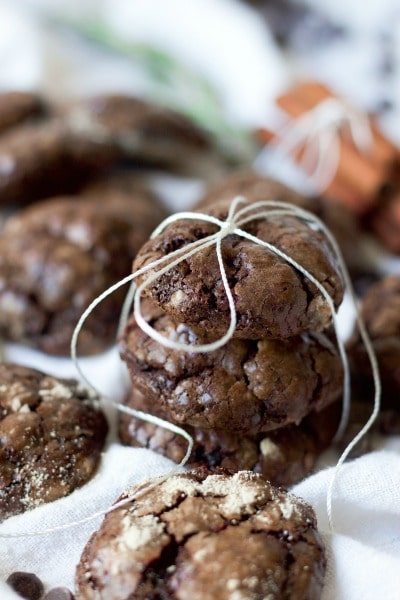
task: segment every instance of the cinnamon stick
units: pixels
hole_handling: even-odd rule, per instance
[[[371,202],[362,197],[354,188],[336,177],[326,190],[325,195],[346,206],[354,213],[361,214],[370,209]],[[276,139],[276,134],[270,130],[265,128],[257,130],[257,135],[261,142],[262,143],[267,144]],[[298,152],[294,158],[298,160],[302,154]]]
[[[295,97],[299,103],[303,105],[303,110],[306,111],[310,110],[328,98],[335,97],[334,93],[327,87],[319,82],[311,81],[307,81],[298,83],[288,92],[277,99],[277,104],[293,116],[299,116],[298,114],[292,115],[290,108],[290,96]],[[370,162],[387,164],[396,160],[397,149],[380,131],[374,119],[369,117],[371,127],[373,136],[373,145],[371,149],[365,156]]]
[[[399,168],[400,160],[399,151],[379,130],[374,120],[370,118],[370,122],[373,139],[372,148],[366,153],[359,151],[351,139],[347,139],[343,132],[339,132],[339,143],[340,149],[339,162],[336,174],[326,193],[331,197],[335,196],[355,212],[361,214],[369,211],[374,203],[382,186],[392,175],[394,168]],[[326,99],[334,96],[331,90],[321,83],[312,81],[299,82],[288,92],[282,95],[277,99],[277,103],[289,116],[296,118],[307,112]],[[270,131],[263,134],[259,133],[260,139],[267,143],[272,140]],[[301,154],[297,152],[294,158],[298,160]]]

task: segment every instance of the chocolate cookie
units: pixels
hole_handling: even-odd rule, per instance
[[[331,324],[331,314],[327,304],[318,290],[296,269],[271,251],[235,234],[231,234],[222,240],[222,255],[237,314],[237,324],[234,336],[249,339],[293,337],[306,331],[322,331]],[[144,293],[155,301],[177,321],[217,335],[223,335],[229,327],[229,308],[218,265],[216,250],[214,246],[199,251],[172,268],[148,287]],[[333,300],[335,307],[339,306],[343,293],[343,286],[334,255],[329,245],[321,234],[309,228],[296,218],[289,216],[272,216],[268,220],[262,219],[254,220],[244,226],[245,230],[263,240],[275,245],[294,259],[310,272],[325,288]],[[167,256],[171,252],[216,232],[217,226],[198,220],[180,220],[171,224],[159,235],[147,242],[139,252],[133,266],[134,271],[157,259]],[[221,219],[226,218],[230,202],[221,201],[209,212]]]
[[[69,193],[77,190],[84,180],[115,162],[116,156],[113,149],[74,133],[62,120],[53,117],[32,123],[23,123],[9,130],[0,137],[0,195],[2,204],[19,203],[26,203],[55,194]]]
[[[243,196],[250,203],[269,200],[274,200],[291,203],[307,209],[308,202],[314,200],[301,195],[278,181],[258,174],[254,170],[244,170],[236,171],[224,177],[210,186],[196,204],[195,209],[202,210],[215,204],[222,200],[230,201],[237,196]]]
[[[323,334],[308,334],[287,340],[262,339],[257,341],[236,339],[231,340],[220,349],[207,353],[187,353],[169,349],[150,338],[132,320],[127,325],[121,347],[121,355],[129,368],[133,384],[147,400],[149,406],[159,406],[166,416],[176,423],[200,428],[253,434],[300,422],[311,410],[320,410],[337,399],[342,389],[342,369],[338,353],[329,338]],[[167,338],[193,344],[208,341],[204,335],[201,339],[189,326],[174,323],[168,315],[154,318],[151,325]]]
[[[60,379],[45,374],[36,370],[3,362],[0,366],[0,520],[65,496],[89,480],[97,467],[108,429],[104,415],[98,408],[97,403],[77,381]]]
[[[173,111],[127,96],[103,96],[70,102],[62,106],[51,105],[47,111],[41,109],[40,100],[34,96],[17,96],[13,107],[10,98],[0,96],[0,112],[4,103],[4,114],[0,114],[0,185],[1,205],[26,203],[49,196],[75,192],[85,181],[107,168],[127,161],[136,165],[147,164],[198,172],[200,164],[206,174],[206,167],[214,171],[212,164],[220,159],[210,138],[187,118]]]
[[[167,216],[167,212],[155,194],[149,188],[137,172],[129,170],[118,169],[110,171],[101,177],[96,178],[82,188],[80,195],[93,198],[102,210],[110,211],[113,215],[117,214],[131,226],[131,242],[133,257],[147,240],[153,229]]]
[[[391,275],[372,285],[362,299],[360,306],[361,314],[365,322],[378,361],[382,386],[382,404],[384,409],[394,410],[397,415],[397,431],[400,431],[399,417],[400,413],[400,318],[400,275]],[[368,402],[373,398],[373,387],[371,369],[366,351],[358,332],[356,330],[348,344],[348,348],[357,396]],[[384,419],[387,424],[390,430],[390,420]]]
[[[76,101],[65,107],[64,116],[70,128],[80,137],[94,141],[114,149],[120,160],[126,160],[141,164],[148,164],[199,172],[198,166],[206,162],[212,169],[212,160],[216,158],[216,151],[208,135],[194,124],[190,119],[175,111],[131,96],[119,95],[104,95]]]
[[[260,476],[247,471],[242,471],[234,475],[197,470],[173,476],[139,498],[107,515],[99,531],[92,536],[84,551],[77,569],[77,592],[82,600],[101,598],[116,600],[154,598],[204,600],[222,600],[268,598],[284,598],[288,600],[315,600],[320,598],[325,570],[324,548],[316,527],[316,521],[312,508],[299,498],[274,487]]]
[[[274,485],[290,486],[302,479],[312,471],[319,455],[331,442],[339,423],[340,411],[340,403],[336,402],[318,413],[314,412],[301,421],[299,425],[291,425],[256,435],[240,435],[228,431],[199,429],[188,426],[182,427],[194,438],[194,449],[187,465],[194,467],[204,466],[213,470],[218,467],[228,468],[234,471],[243,470],[252,470],[260,473]],[[129,416],[123,413],[120,418],[119,433],[121,441],[128,445],[148,448],[178,462],[182,460],[187,448],[187,442],[182,437],[162,428]],[[142,395],[134,387],[126,405],[168,420],[168,416],[160,409],[159,405],[146,402]]]
[[[0,239],[0,331],[8,339],[33,345],[50,354],[69,354],[69,346],[73,330],[82,312],[97,295],[130,272],[133,257],[146,236],[150,233],[158,220],[159,208],[154,204],[153,216],[148,214],[151,209],[149,198],[117,195],[110,201],[101,202],[99,196],[89,198],[73,197],[50,199],[30,207],[8,221]],[[79,352],[86,354],[98,353],[114,341],[119,313],[126,290],[121,289],[103,302],[88,320],[80,336]],[[143,204],[150,205],[143,210]]]

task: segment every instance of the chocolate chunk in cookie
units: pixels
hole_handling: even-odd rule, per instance
[[[67,495],[90,479],[97,467],[108,429],[106,420],[97,403],[77,381],[58,379],[33,369],[3,362],[0,366],[0,520],[29,510]]]
[[[95,194],[89,198],[69,197],[50,199],[27,208],[8,221],[0,241],[0,330],[6,338],[35,346],[50,354],[68,355],[71,336],[81,314],[94,298],[121,278],[129,274],[135,253],[157,223],[161,211],[155,202],[152,206],[151,196],[120,194],[104,199]],[[113,342],[125,290],[120,290],[104,301],[86,323],[79,340],[79,352],[86,354],[98,353]]]
[[[173,476],[139,498],[107,515],[99,531],[92,536],[84,551],[77,569],[77,592],[82,600],[101,598],[113,600],[156,598],[203,600],[222,600],[268,598],[284,598],[288,600],[315,600],[320,598],[325,569],[324,547],[316,527],[316,521],[312,508],[299,498],[273,486],[259,475],[244,470],[234,475],[197,470]]]
[[[287,338],[309,331],[322,331],[331,324],[331,312],[323,296],[305,276],[287,262],[268,249],[232,233],[223,239],[221,251],[237,314],[237,323],[234,336],[249,339],[274,338]],[[218,263],[215,245],[201,250],[174,266],[147,287],[143,294],[149,296],[177,321],[222,336],[229,327],[229,306]],[[324,236],[292,216],[272,215],[268,219],[260,218],[243,225],[243,229],[264,241],[275,245],[309,271],[323,286],[337,308],[342,300],[343,286],[334,254]],[[217,232],[217,226],[203,221],[182,219],[170,224],[162,233],[147,242],[139,252],[133,266],[134,270],[141,268],[155,260],[165,257],[170,253]],[[222,220],[226,218],[230,202],[221,201],[209,212]]]
[[[310,414],[297,425],[291,425],[256,435],[241,435],[227,431],[200,429],[188,426],[182,426],[194,439],[194,449],[187,465],[193,467],[205,466],[213,470],[218,467],[228,468],[234,471],[243,470],[252,470],[260,473],[274,485],[289,486],[301,480],[312,471],[319,455],[331,442],[338,426],[340,414],[340,403],[336,402],[319,412]],[[184,457],[187,447],[187,441],[180,436],[163,428],[130,416],[124,413],[120,417],[119,431],[120,439],[124,444],[140,447],[146,447],[179,463]],[[135,387],[126,403],[128,407],[139,410],[167,419],[167,415],[160,409],[158,404],[147,402]]]
[[[121,353],[129,368],[133,384],[147,400],[150,406],[159,406],[168,418],[177,423],[207,429],[215,429],[252,434],[299,422],[312,410],[320,410],[337,399],[342,390],[342,367],[336,348],[325,334],[305,334],[289,340],[248,340],[234,339],[218,350],[206,353],[188,353],[167,348],[146,335],[132,319],[126,328],[121,348]],[[204,336],[200,338],[189,326],[175,323],[167,314],[153,319],[152,326],[167,339],[194,344],[209,341]]]

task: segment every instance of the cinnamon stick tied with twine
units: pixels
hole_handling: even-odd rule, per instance
[[[306,170],[309,175],[315,178],[316,190],[344,204],[359,216],[371,210],[379,199],[379,193],[385,183],[389,181],[399,160],[399,151],[379,130],[373,118],[334,95],[332,91],[318,81],[300,82],[276,100],[277,105],[289,116],[288,125],[275,132],[262,127],[258,132],[258,136],[262,143],[273,144],[285,149],[286,140],[296,134],[296,129],[308,119],[310,127],[310,133],[291,146],[290,152],[295,161]],[[325,109],[331,109],[331,118],[326,114],[325,122],[319,127],[316,122]],[[317,179],[325,168],[321,181]]]

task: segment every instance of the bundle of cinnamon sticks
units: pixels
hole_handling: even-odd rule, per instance
[[[369,129],[371,143],[364,149],[358,148],[345,125],[337,131],[339,150],[337,168],[331,181],[323,192],[323,196],[330,200],[342,203],[375,232],[390,251],[400,254],[400,150],[381,133],[372,115],[364,115]],[[330,98],[341,100],[326,86],[316,81],[298,82],[289,90],[277,98],[276,103],[286,113],[290,120],[294,122],[317,107]],[[274,132],[266,128],[257,130],[258,139],[262,144],[279,143],[285,130]],[[305,147],[293,151],[293,158],[300,166]]]

